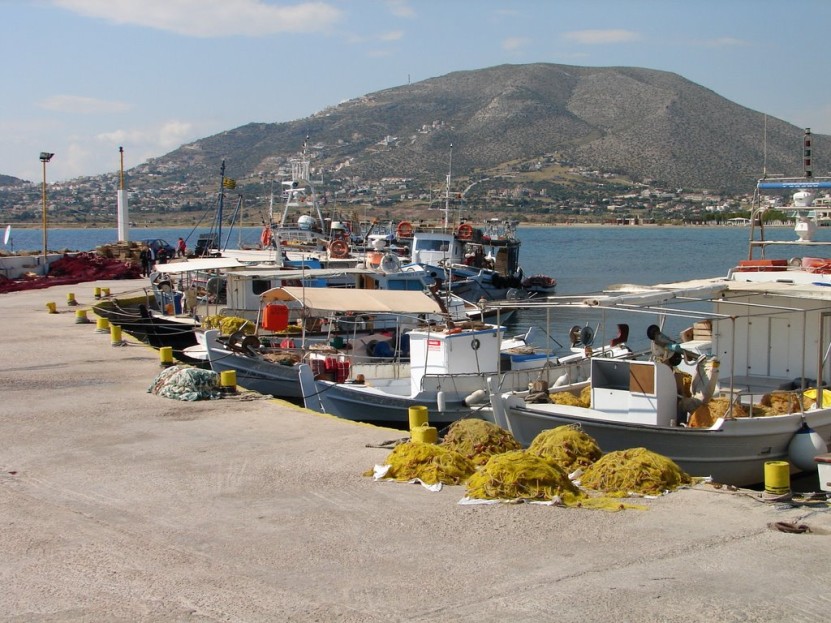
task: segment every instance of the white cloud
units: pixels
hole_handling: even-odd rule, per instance
[[[115,100],[104,100],[90,97],[67,95],[56,95],[47,98],[37,103],[38,107],[48,110],[58,112],[86,114],[118,113],[127,111],[131,108],[130,105],[124,102]]]
[[[394,16],[399,17],[410,18],[415,16],[415,11],[406,0],[388,0],[387,5],[390,11]]]
[[[640,40],[641,38],[640,34],[633,31],[618,29],[612,29],[608,30],[590,30],[574,31],[565,33],[564,37],[568,40],[578,43],[590,45],[599,45],[606,44],[627,43]]]
[[[510,37],[502,40],[501,46],[504,50],[509,51],[516,51],[525,46],[531,41],[527,38],[521,37]]]
[[[744,46],[751,45],[746,41],[738,38],[730,37],[721,37],[705,41],[704,45],[712,47],[725,47]]]
[[[379,35],[379,39],[382,41],[396,41],[401,40],[404,36],[404,31],[391,31],[386,33]]]
[[[341,10],[323,1],[303,2],[290,6],[275,6],[259,0],[51,0],[55,5],[83,16],[104,19],[115,23],[148,27],[194,37],[260,36],[278,33],[305,33],[326,31],[339,20],[342,14]]]

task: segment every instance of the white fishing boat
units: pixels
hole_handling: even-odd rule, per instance
[[[593,359],[590,380],[590,406],[529,401],[527,392],[497,392],[495,379],[491,380],[492,419],[527,445],[543,430],[563,425],[575,425],[596,439],[603,452],[641,446],[670,457],[693,476],[711,476],[719,482],[745,486],[763,481],[765,462],[788,461],[794,471],[816,469],[812,458],[824,452],[831,437],[831,403],[829,355],[831,348],[831,262],[828,258],[829,242],[814,242],[804,235],[805,226],[798,227],[798,239],[789,243],[764,239],[764,205],[759,191],[751,215],[750,254],[724,277],[624,290],[578,300],[548,301],[552,314],[594,311],[606,317],[625,314],[654,315],[658,323],[648,328],[654,355],[646,360],[607,361]],[[831,179],[806,177],[759,181],[757,191],[793,189],[804,190],[831,189]],[[676,317],[687,317],[694,324],[677,339],[668,338],[657,325]],[[796,250],[802,256],[779,260],[768,256],[775,250]],[[679,373],[682,369],[692,373],[690,391],[680,391]],[[716,415],[708,408],[723,400],[724,412]],[[569,391],[570,387],[557,387],[550,394]]]

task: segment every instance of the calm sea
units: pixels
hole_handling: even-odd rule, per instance
[[[521,262],[526,275],[546,274],[557,278],[557,295],[575,295],[600,291],[612,284],[648,284],[725,275],[729,269],[747,256],[749,229],[744,227],[720,227],[559,226],[522,228],[517,231],[522,241]],[[615,327],[617,318],[559,317],[551,319],[540,310],[521,310],[508,325],[511,332],[520,333],[530,326],[546,327],[554,346],[567,343],[568,330],[575,324],[589,325],[597,331],[598,339],[612,337],[616,329],[603,329],[600,325]],[[49,249],[89,250],[116,240],[118,232],[114,229],[52,229],[48,231]],[[173,244],[180,235],[193,247],[200,233],[207,233],[207,229],[177,228],[135,228],[130,231],[130,239],[161,238]],[[37,229],[12,229],[10,245],[16,250],[40,250],[43,234]],[[261,228],[243,228],[222,232],[228,247],[258,243]],[[766,237],[773,240],[792,240],[796,237],[791,227],[766,228]],[[639,337],[654,318],[632,323],[634,336],[629,342],[639,347],[642,341]],[[684,321],[669,320],[666,333],[674,336],[678,328]],[[816,240],[831,241],[831,228],[820,228]],[[797,249],[790,252],[798,256]]]

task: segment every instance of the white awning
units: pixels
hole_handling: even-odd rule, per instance
[[[197,271],[224,270],[243,267],[246,265],[233,258],[196,258],[182,261],[178,261],[165,264],[157,264],[154,268],[154,272],[174,274],[178,274]]]
[[[323,287],[318,288],[283,287],[271,289],[260,295],[263,302],[299,302],[308,309],[320,312],[353,312],[419,314],[438,314],[442,312],[437,302],[426,294],[419,291],[369,290],[330,288]]]

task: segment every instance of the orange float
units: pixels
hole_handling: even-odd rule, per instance
[[[339,259],[347,257],[349,251],[349,247],[345,241],[339,239],[331,242],[329,246],[329,252],[330,256],[334,258]]]
[[[402,238],[409,238],[413,236],[413,228],[412,224],[408,221],[401,221],[397,226],[396,231],[397,237]]]

